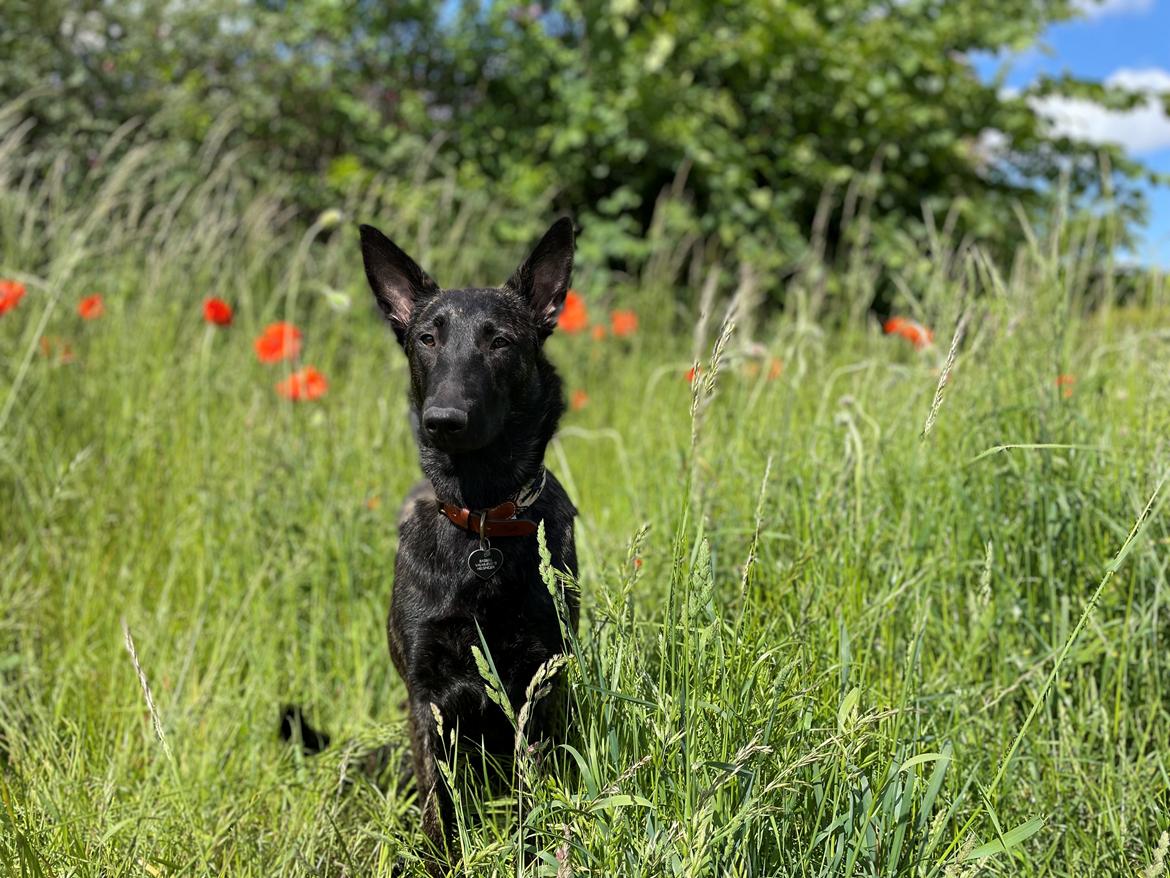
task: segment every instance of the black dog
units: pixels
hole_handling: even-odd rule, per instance
[[[436,768],[436,759],[448,757],[448,742],[438,734],[434,706],[447,730],[456,729],[460,740],[506,760],[513,752],[515,733],[503,710],[490,700],[471,648],[485,644],[515,713],[524,705],[526,688],[542,663],[567,649],[554,600],[540,575],[536,527],[542,519],[554,566],[576,578],[577,566],[572,525],[576,511],[558,480],[542,465],[546,447],[564,410],[561,381],[542,351],[568,294],[574,243],[571,221],[562,218],[550,228],[533,252],[502,287],[441,290],[413,260],[375,228],[361,226],[361,245],[367,278],[409,361],[409,399],[425,481],[412,490],[403,509],[388,630],[390,655],[408,690],[414,773],[422,805],[423,829],[441,852],[453,829],[452,799]],[[571,590],[563,595],[570,627],[575,631],[579,609]],[[551,718],[537,710],[531,735],[547,733]]]

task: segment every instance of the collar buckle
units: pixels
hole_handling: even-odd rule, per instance
[[[478,525],[479,543],[480,550],[486,551],[490,549],[491,545],[487,535],[487,524],[488,510],[484,510],[480,512]]]

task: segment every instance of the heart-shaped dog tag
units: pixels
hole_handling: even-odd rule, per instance
[[[477,549],[470,554],[467,562],[470,570],[481,579],[485,581],[490,579],[502,566],[503,558],[502,553],[499,549],[491,547]]]

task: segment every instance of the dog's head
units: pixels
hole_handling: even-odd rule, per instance
[[[419,441],[451,454],[481,449],[500,435],[511,413],[521,410],[539,394],[543,342],[554,330],[569,288],[574,246],[572,222],[564,217],[552,225],[531,254],[501,287],[442,290],[410,257],[374,227],[361,225],[361,244],[366,274],[380,309],[391,324],[407,356],[411,375],[411,400],[419,419]]]

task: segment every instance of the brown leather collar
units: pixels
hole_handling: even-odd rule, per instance
[[[519,513],[531,507],[542,493],[546,477],[546,473],[542,466],[539,476],[521,489],[515,497],[489,509],[475,511],[439,501],[439,511],[457,526],[486,538],[496,537],[528,536],[537,532],[537,523],[530,520],[518,518]]]
[[[466,507],[457,507],[451,504],[441,503],[440,510],[452,523],[461,528],[489,538],[495,537],[526,536],[534,534],[537,529],[537,524],[530,520],[516,518],[518,507],[511,501],[507,501],[482,513],[474,513]],[[483,523],[481,534],[481,520]]]

